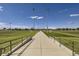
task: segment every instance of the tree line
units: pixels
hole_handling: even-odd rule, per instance
[[[58,28],[55,30],[79,30],[79,28]]]
[[[27,28],[4,28],[0,30],[36,30],[33,28],[29,28],[31,29]],[[57,28],[55,29],[47,29],[50,30],[79,30],[79,28]],[[35,29],[38,30],[48,30],[46,29]]]

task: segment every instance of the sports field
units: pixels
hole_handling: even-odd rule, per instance
[[[47,35],[53,37],[57,40],[62,44],[64,45],[70,49],[74,51],[75,51],[75,53],[79,54],[79,31],[78,30],[72,31],[74,30],[69,30],[65,31],[61,30],[57,31],[59,30],[55,30],[53,31],[45,32]]]
[[[12,44],[13,44],[12,48],[18,45],[16,45],[23,41],[22,40],[27,39],[29,37],[33,36],[36,33],[36,31],[30,31],[30,30],[2,30],[0,31],[0,48],[4,48],[10,44],[10,42],[7,42],[8,41],[14,40],[12,41]],[[5,51],[7,52],[7,51],[10,51],[9,47],[6,48],[6,49],[4,49]],[[3,42],[7,42],[7,43],[1,44],[1,43],[3,43]],[[6,50],[8,50],[6,51]]]

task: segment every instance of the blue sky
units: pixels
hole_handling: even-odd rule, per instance
[[[22,27],[20,28],[26,27],[30,27],[28,28],[33,27],[34,22],[35,23],[35,27],[38,28],[45,28],[47,25],[48,23],[48,27],[51,28],[58,28],[65,27],[63,28],[68,27],[72,27],[74,28],[79,27],[79,4],[74,3],[76,4],[68,3],[70,4],[65,3],[61,4],[62,3],[59,3],[55,4],[57,3],[45,4],[46,3],[42,4],[37,4],[39,3],[35,4],[27,4],[29,3],[21,4],[23,3],[19,4],[21,3],[17,4],[19,3],[15,4],[12,4],[8,3],[10,4],[0,4],[0,28],[6,27],[10,27],[10,23],[11,23],[11,27],[14,27],[12,28],[17,27]],[[33,8],[35,8],[35,10],[33,13]]]

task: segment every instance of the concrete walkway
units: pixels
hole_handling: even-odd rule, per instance
[[[72,55],[72,51],[65,47],[65,46],[62,45],[60,48],[59,43],[57,41],[54,41],[54,39],[53,38],[48,38],[48,36],[45,35],[42,31],[38,32],[35,36],[33,36],[33,40],[30,42],[24,45],[25,45],[16,51],[11,56],[71,56]],[[30,45],[27,47],[28,44]],[[29,43],[30,43],[30,44]]]

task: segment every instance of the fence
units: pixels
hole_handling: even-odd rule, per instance
[[[78,42],[74,40],[69,40],[58,38],[54,37],[54,39],[56,39],[59,43],[59,47],[61,47],[61,45],[62,45],[68,48],[72,51],[72,56],[78,55],[79,53],[78,48],[79,50],[78,44],[79,46],[79,42]]]
[[[7,55],[9,55],[22,46],[23,45],[31,40],[32,40],[30,36],[27,40],[26,38],[18,38],[18,39],[10,40],[10,41],[2,42],[2,43],[0,43],[0,45],[2,45],[2,48],[0,48],[0,57],[2,54],[5,54],[8,53]],[[21,43],[15,50],[12,50],[14,47],[16,47],[18,44]],[[4,48],[3,45],[5,45]],[[25,39],[26,39],[26,40]],[[8,53],[9,52],[9,53]]]

